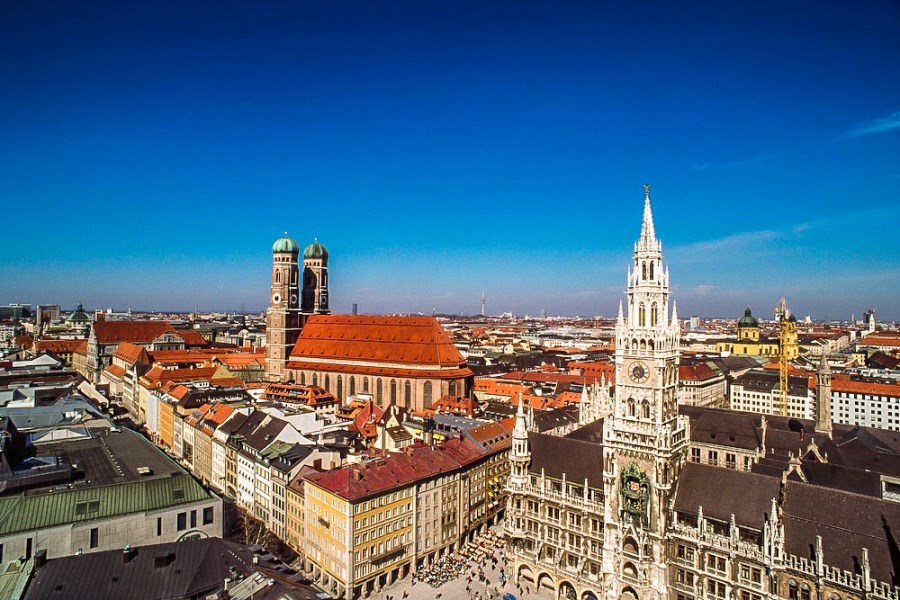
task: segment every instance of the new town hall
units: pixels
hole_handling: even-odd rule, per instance
[[[669,274],[662,261],[662,244],[655,234],[648,186],[645,187],[643,222],[628,275],[626,309],[620,305],[616,329],[615,389],[601,384],[582,396],[580,424],[539,433],[520,406],[512,436],[505,530],[511,541],[511,568],[518,584],[553,591],[557,598],[574,600],[637,599],[844,600],[851,598],[898,599],[900,552],[891,527],[900,525],[900,445],[894,432],[832,424],[830,415],[831,375],[824,359],[817,374],[817,419],[812,421],[677,405],[680,330],[674,305],[669,309]]]

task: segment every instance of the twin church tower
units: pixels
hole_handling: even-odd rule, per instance
[[[277,239],[273,246],[273,257],[270,301],[267,317],[266,371],[269,377],[277,381],[283,381],[288,360],[306,319],[312,314],[329,314],[328,293],[328,250],[316,240],[303,250],[303,269],[301,274],[299,262],[300,249],[298,244],[285,233],[284,237]]]

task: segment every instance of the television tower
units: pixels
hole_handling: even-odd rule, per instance
[[[485,294],[484,290],[482,290],[481,299],[481,316],[485,316]]]

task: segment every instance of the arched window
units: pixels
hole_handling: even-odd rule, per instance
[[[356,391],[356,382],[355,377],[351,376],[349,378],[349,395],[351,396],[355,395]]]
[[[640,344],[639,347],[641,351],[646,350],[646,341],[643,339],[640,340]]]
[[[317,373],[313,373],[312,376],[312,384],[313,386],[317,386],[318,384],[318,377]]]
[[[634,398],[628,398],[627,403],[627,415],[630,417],[634,417],[636,412],[636,407]]]
[[[641,302],[638,309],[638,316],[639,326],[644,327],[646,324],[646,310],[645,303]]]
[[[651,306],[651,311],[650,316],[651,326],[656,326],[658,321],[658,306],[655,301]]]
[[[326,390],[330,391],[330,377],[327,373],[324,376],[324,382],[323,386]]]
[[[650,406],[648,401],[644,400],[642,403],[642,418],[647,419],[651,418],[650,417]]]
[[[281,272],[278,270],[276,270],[275,273],[275,283],[280,283],[281,281]]]
[[[650,262],[649,273],[649,279],[652,281],[654,278],[654,262]]]
[[[432,403],[432,385],[431,381],[425,381],[423,388],[423,408],[430,408]]]
[[[411,384],[409,380],[407,380],[404,385],[404,404],[408,409],[411,405]]]
[[[647,278],[647,266],[645,262],[642,262],[642,280],[646,280]]]
[[[380,377],[376,381],[376,403],[380,406],[382,403],[383,398],[383,394],[382,381]]]
[[[367,377],[363,377],[363,393],[369,393],[369,381]]]
[[[300,375],[300,385],[305,385],[306,383],[306,379],[305,372],[301,372]]]
[[[396,380],[392,379],[390,383],[390,402],[395,405],[397,401],[397,387]]]
[[[343,400],[343,380],[341,375],[337,375],[337,398],[339,402]]]

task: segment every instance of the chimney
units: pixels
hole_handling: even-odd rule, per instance
[[[130,545],[126,545],[123,551],[122,560],[123,564],[130,562],[136,553],[134,551]]]
[[[47,549],[41,549],[36,552],[34,556],[34,568],[39,569],[45,565],[47,561]]]

